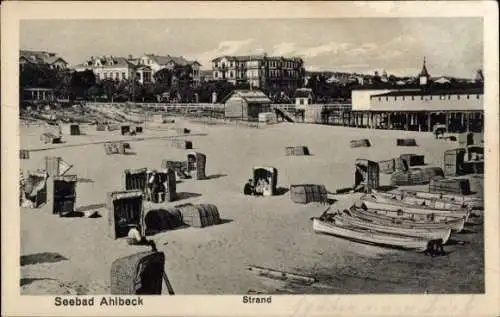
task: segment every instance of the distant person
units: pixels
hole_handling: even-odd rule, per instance
[[[254,191],[253,185],[252,183],[252,179],[249,179],[245,185],[244,186],[244,195],[253,195]]]

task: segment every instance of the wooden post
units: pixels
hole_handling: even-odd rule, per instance
[[[468,112],[465,113],[465,118],[466,132],[469,132],[470,128],[469,126],[470,124],[470,113]]]
[[[427,126],[428,132],[432,132],[431,120],[432,112],[428,112],[430,113],[427,113]]]
[[[387,129],[391,129],[391,113],[389,113],[391,112],[387,113]]]
[[[405,130],[408,131],[409,129],[409,124],[410,126],[409,122],[410,114],[406,113],[405,116]]]

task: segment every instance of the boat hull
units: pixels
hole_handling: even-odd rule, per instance
[[[353,207],[348,211],[351,216],[364,220],[372,221],[384,225],[397,225],[404,228],[433,229],[439,229],[448,228],[452,230],[452,232],[460,232],[464,229],[465,223],[465,218],[459,219],[455,219],[448,221],[418,221],[396,217],[393,217],[376,213],[371,210],[365,210],[357,207]]]
[[[389,225],[387,224],[379,224],[375,222],[361,219],[350,216],[345,213],[335,216],[335,220],[338,224],[358,227],[368,229],[370,229],[385,233],[402,235],[414,237],[419,237],[427,239],[436,240],[442,239],[443,244],[447,243],[451,234],[451,228],[406,228],[399,226],[396,224]]]
[[[423,219],[427,218],[434,218],[440,220],[451,220],[464,217],[467,220],[469,216],[469,212],[465,209],[459,210],[449,210],[425,208],[420,208],[399,202],[396,200],[385,199],[381,197],[371,195],[369,196],[363,196],[361,199],[363,205],[368,209],[376,210],[380,213],[383,213],[398,217],[416,219],[414,218],[419,218]]]
[[[382,233],[365,231],[349,227],[345,227],[341,226],[315,218],[313,220],[313,228],[314,232],[318,233],[331,235],[344,238],[358,242],[388,247],[412,250],[423,252],[427,249],[430,240],[426,239],[410,237],[391,235]]]

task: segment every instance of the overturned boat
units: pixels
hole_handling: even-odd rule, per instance
[[[348,212],[351,216],[364,220],[371,221],[383,225],[396,225],[404,228],[435,229],[439,229],[448,228],[452,230],[452,232],[460,232],[464,229],[465,223],[465,218],[448,220],[441,220],[431,219],[419,220],[408,218],[394,217],[387,215],[379,214],[372,210],[367,210],[354,206],[343,212]]]
[[[419,252],[423,252],[427,250],[430,242],[435,240],[394,234],[384,233],[368,229],[365,229],[352,226],[342,225],[334,221],[328,221],[317,218],[313,218],[313,228],[314,232],[336,236],[363,243],[388,247],[412,250],[415,250]]]

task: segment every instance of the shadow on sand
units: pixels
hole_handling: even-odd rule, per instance
[[[175,200],[181,200],[193,198],[202,196],[202,195],[198,193],[184,192],[178,192],[177,195],[177,199]]]
[[[21,255],[20,260],[20,264],[21,266],[28,265],[44,263],[54,263],[62,261],[67,261],[68,259],[58,253],[48,252],[44,252],[42,253],[38,253],[26,255]]]
[[[220,178],[225,177],[228,175],[226,174],[213,174],[215,175],[210,175],[205,178],[205,180],[217,179]]]

